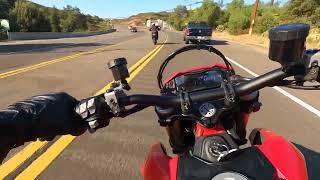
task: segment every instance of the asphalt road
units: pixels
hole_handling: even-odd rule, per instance
[[[115,33],[94,36],[75,38],[65,38],[59,39],[39,40],[16,41],[8,42],[0,42],[0,73],[30,65],[38,63],[59,57],[62,57],[98,48],[112,45],[138,37],[140,37],[145,33],[141,31],[137,33],[129,33],[125,27],[119,27]]]
[[[82,43],[101,43],[98,47],[110,44],[116,44],[131,39],[115,47],[95,53],[86,54],[69,61],[61,62],[31,71],[0,79],[0,107],[4,107],[15,101],[32,95],[55,91],[66,91],[78,98],[82,98],[92,95],[112,80],[111,72],[107,70],[106,65],[107,61],[117,57],[126,57],[129,63],[129,67],[154,48],[148,34],[144,31],[134,35],[124,31],[113,35],[104,35],[100,38],[93,37],[86,39],[81,39],[68,47],[58,48],[53,48],[23,52],[18,48],[4,52],[0,49],[0,73],[50,59],[68,55],[80,51],[97,48],[95,45],[81,46]],[[37,179],[141,179],[140,168],[149,147],[153,142],[162,141],[170,151],[164,129],[159,127],[153,108],[149,108],[143,111],[124,119],[113,119],[109,127],[100,130],[93,134],[85,134],[77,138],[63,152]],[[306,157],[310,179],[317,179],[320,175],[320,142],[316,139],[320,133],[320,118],[303,107],[272,88],[267,88],[261,91],[260,99],[263,104],[261,111],[252,115],[248,131],[255,127],[263,127],[268,128],[284,136],[296,145]],[[156,82],[156,76],[161,62],[173,51],[183,46],[181,34],[174,32],[161,33],[161,42],[168,34],[168,40],[160,52],[131,82],[132,89],[131,93],[137,93],[160,94]],[[267,50],[257,47],[220,40],[215,40],[214,46],[223,52],[224,54],[257,74],[261,74],[279,66],[267,59]],[[167,77],[174,71],[186,69],[196,66],[207,64],[211,64],[217,60],[216,56],[210,55],[206,52],[194,51],[177,56],[176,60],[170,64],[165,73]],[[284,89],[288,92],[314,107],[320,109],[319,92],[309,92]],[[241,68],[234,66],[237,72],[242,75],[252,76]],[[32,44],[27,47],[32,49]]]

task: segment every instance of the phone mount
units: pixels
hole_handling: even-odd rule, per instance
[[[121,85],[123,89],[128,90],[130,90],[131,89],[126,79],[127,78],[130,76],[128,71],[127,64],[127,60],[124,58],[118,58],[113,60],[108,63],[108,67],[112,72],[114,79],[115,83],[112,84],[112,88],[119,87],[117,86]]]

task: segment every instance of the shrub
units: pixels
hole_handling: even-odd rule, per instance
[[[241,12],[237,13],[232,13],[229,19],[228,26],[229,32],[232,34],[240,34],[244,32],[245,30],[249,28],[250,22],[250,17],[248,17],[245,13]]]
[[[262,16],[257,18],[256,28],[256,32],[260,33],[264,33],[265,32],[271,28],[277,25],[279,25],[279,21],[274,15],[267,13]]]
[[[183,28],[183,20],[174,14],[171,14],[168,19],[168,23],[172,26],[173,26],[174,29],[178,30],[182,30]]]
[[[224,25],[218,25],[216,29],[217,31],[222,32],[226,29]]]

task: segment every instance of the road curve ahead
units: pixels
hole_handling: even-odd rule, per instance
[[[33,177],[37,174],[37,179],[141,179],[140,168],[149,147],[152,143],[160,141],[165,144],[169,153],[168,139],[163,128],[159,127],[153,108],[150,108],[124,119],[113,119],[109,127],[100,130],[93,134],[85,134],[77,138],[67,145],[59,156],[52,161],[49,154],[62,146],[51,146],[23,168],[10,174],[9,178]],[[112,80],[111,73],[106,70],[106,61],[116,57],[127,57],[130,67],[141,59],[149,61],[138,67],[130,83],[133,89],[130,93],[138,93],[159,94],[156,81],[157,71],[162,61],[173,51],[183,46],[182,35],[176,32],[160,33],[162,43],[158,47],[154,47],[147,32],[135,38],[116,47],[93,53],[89,53],[75,58],[75,60],[62,62],[0,80],[1,86],[8,84],[5,88],[0,90],[2,97],[7,97],[2,100],[1,104],[6,105],[10,102],[30,95],[52,91],[67,91],[78,98],[82,98],[93,94],[102,88]],[[319,98],[320,92],[305,92],[285,89],[281,91],[269,87],[261,91],[260,99],[263,104],[261,111],[251,116],[248,132],[255,127],[266,127],[286,137],[298,147],[305,156],[308,165],[309,179],[317,179],[320,175],[319,171],[320,165],[320,142],[315,139],[320,133],[320,117],[301,102],[305,103],[317,110],[320,109]],[[234,68],[239,74],[250,77],[254,74],[260,74],[279,66],[267,59],[266,49],[222,40],[214,40],[214,46],[235,62]],[[214,63],[217,58],[205,52],[193,51],[177,56],[176,60],[168,65],[168,69],[165,73],[167,77],[174,71],[186,69],[196,66]],[[47,163],[50,165],[45,168],[39,168]],[[294,101],[292,97],[297,98],[301,101]],[[47,55],[51,52],[42,52]]]

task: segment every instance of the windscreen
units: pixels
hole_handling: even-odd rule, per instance
[[[174,74],[191,70],[197,68],[201,68],[205,66],[212,66],[217,64],[224,65],[224,63],[222,59],[218,56],[214,54],[204,50],[193,50],[185,52],[184,52],[174,57],[168,64],[165,69],[163,73],[163,82],[168,82],[168,81]],[[220,43],[221,45],[225,43],[224,41],[217,41],[216,44]],[[169,51],[172,52],[176,49]]]

